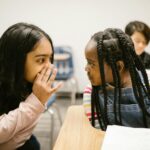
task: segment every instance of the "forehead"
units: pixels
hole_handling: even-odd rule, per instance
[[[31,52],[35,54],[41,53],[45,54],[49,55],[47,54],[51,55],[53,53],[52,49],[52,45],[51,44],[47,38],[43,37],[44,38],[40,39],[40,41],[36,44],[34,48]]]
[[[141,40],[146,41],[146,39],[144,35],[140,32],[136,32],[138,31],[134,32],[132,36],[130,36],[134,39],[138,39]]]
[[[90,40],[87,44],[85,48],[85,55],[87,59],[97,59],[97,44],[94,40]]]

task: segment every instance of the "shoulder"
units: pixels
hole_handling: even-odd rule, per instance
[[[88,103],[89,105],[91,103],[91,99],[92,87],[89,85],[87,85],[84,90],[83,97],[83,103],[86,104]]]
[[[150,54],[148,52],[144,52],[142,53],[144,54],[140,55],[144,57],[144,61],[146,58],[146,60],[150,60]]]
[[[87,93],[91,93],[92,92],[92,88],[91,85],[88,84],[84,89],[84,94]]]
[[[150,54],[146,52],[143,52],[141,56],[140,54],[140,57],[146,69],[150,69]]]

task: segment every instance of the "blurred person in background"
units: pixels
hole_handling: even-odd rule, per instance
[[[150,69],[150,54],[145,51],[145,49],[148,45],[150,40],[150,30],[149,26],[145,23],[140,21],[131,21],[133,22],[129,22],[126,26],[125,29],[125,33],[129,35],[133,41],[136,53],[140,58],[143,63],[143,64],[146,69]]]

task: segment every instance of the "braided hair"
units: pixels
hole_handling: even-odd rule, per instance
[[[148,127],[147,123],[146,116],[150,116],[150,115],[147,111],[144,101],[144,97],[143,92],[150,100],[150,90],[147,76],[146,72],[142,63],[136,54],[134,48],[132,41],[129,36],[126,35],[122,30],[118,29],[109,28],[105,30],[103,31],[105,32],[99,32],[93,35],[91,39],[93,39],[97,44],[97,49],[99,68],[102,83],[101,87],[104,98],[104,110],[102,110],[101,102],[100,104],[98,93],[99,95],[99,86],[92,86],[92,93],[91,97],[92,101],[91,103],[92,107],[91,106],[92,116],[92,125],[95,126],[95,117],[94,112],[96,112],[98,120],[100,127],[102,130],[106,130],[107,126],[109,123],[107,106],[108,102],[108,96],[107,92],[106,87],[107,84],[105,80],[104,67],[104,61],[111,66],[114,83],[114,101],[113,108],[115,119],[115,124],[122,125],[121,106],[121,80],[118,69],[117,68],[117,61],[123,61],[124,64],[126,69],[128,69],[131,77],[132,86],[135,97],[138,104],[142,111],[143,121],[145,127]]]

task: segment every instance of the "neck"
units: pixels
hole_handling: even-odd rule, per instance
[[[128,71],[124,72],[123,72],[121,76],[121,87],[123,88],[132,87],[132,84],[130,75]]]

